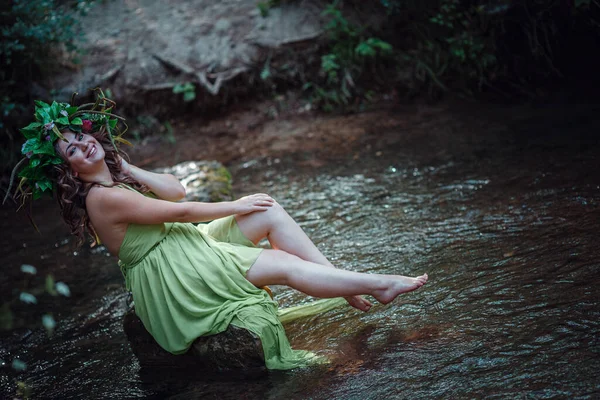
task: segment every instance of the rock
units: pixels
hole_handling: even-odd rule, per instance
[[[132,308],[125,314],[123,327],[134,353],[142,367],[171,367],[184,368],[191,367],[195,369],[218,370],[240,369],[258,372],[265,372],[264,356],[260,339],[253,333],[244,329],[230,325],[227,330],[216,335],[200,337],[195,341],[187,353],[180,355],[174,355],[162,349],[144,327]]]
[[[156,169],[153,172],[173,174],[179,179],[186,190],[186,195],[185,200],[190,201],[213,202],[233,200],[231,180],[231,175],[227,169],[220,163],[216,161],[190,161],[178,164],[172,167]]]

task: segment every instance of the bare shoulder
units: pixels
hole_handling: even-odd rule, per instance
[[[118,187],[106,187],[95,185],[89,190],[86,200],[86,206],[88,210],[93,209],[100,210],[104,209],[107,210],[118,204],[122,204],[132,200],[135,201],[136,197],[141,195],[126,189]]]
[[[90,191],[86,200],[86,204],[89,215],[93,218],[100,219],[116,224],[123,223],[150,224],[154,224],[180,221],[187,209],[185,203],[176,203],[159,199],[155,199],[141,194],[128,189],[114,186],[115,187],[93,187]]]

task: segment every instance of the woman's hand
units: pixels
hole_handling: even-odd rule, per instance
[[[130,175],[131,173],[131,168],[129,163],[122,157],[120,157],[121,161],[120,165],[121,171],[122,174],[126,176]]]
[[[257,211],[265,211],[274,204],[275,200],[266,194],[255,194],[243,197],[235,201],[234,202],[235,213],[242,215],[251,213]]]
[[[120,163],[121,173],[123,177],[127,176],[145,185],[157,196],[162,199],[172,201],[178,201],[185,197],[185,189],[181,184],[177,178],[170,174],[163,174],[147,171],[127,162],[123,157],[120,157]]]

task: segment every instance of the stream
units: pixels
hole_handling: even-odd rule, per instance
[[[285,325],[293,348],[308,349],[331,359],[329,364],[290,371],[273,371],[257,377],[234,372],[208,374],[162,369],[142,369],[130,349],[121,324],[128,300],[117,265],[103,247],[77,250],[50,201],[33,214],[43,235],[36,235],[23,215],[13,216],[14,209],[2,208],[4,274],[0,283],[5,293],[19,289],[13,282],[21,282],[21,263],[54,271],[55,279],[68,283],[72,293],[70,298],[39,299],[38,308],[48,307],[58,324],[51,338],[42,328],[13,330],[2,334],[0,397],[14,396],[17,380],[27,382],[32,398],[313,399],[477,398],[547,398],[592,399],[600,395],[600,241],[600,106],[548,106],[511,108],[499,106],[491,111],[459,109],[435,113],[418,125],[380,128],[373,123],[372,132],[362,137],[354,153],[308,163],[297,155],[248,159],[229,166],[235,181],[234,190],[239,196],[255,192],[268,192],[287,209],[334,265],[361,272],[412,275],[429,273],[429,284],[384,306],[377,303],[367,314],[346,307]],[[304,294],[276,285],[274,295],[282,307],[311,301]],[[27,363],[27,370],[17,373],[9,366],[15,357]]]

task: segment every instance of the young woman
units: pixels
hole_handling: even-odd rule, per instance
[[[85,134],[86,120],[80,121],[66,103],[61,103],[65,111],[56,108],[54,116],[69,115],[62,130],[57,131],[54,121],[35,123],[21,131],[32,138],[24,146],[23,151],[30,159],[39,155],[42,164],[54,164],[54,177],[63,217],[81,240],[86,228],[107,247],[110,253],[117,256],[128,288],[133,294],[136,312],[146,328],[163,348],[175,354],[185,353],[197,337],[222,332],[231,324],[250,330],[261,338],[267,369],[286,369],[306,365],[314,360],[313,353],[291,350],[277,314],[276,304],[262,287],[266,285],[286,285],[312,296],[324,298],[343,297],[355,308],[368,312],[372,304],[360,295],[370,295],[382,303],[389,303],[399,295],[419,288],[427,282],[427,275],[412,277],[360,273],[335,269],[282,207],[267,194],[254,194],[234,201],[216,203],[174,202],[184,197],[185,190],[174,176],[146,171],[128,163],[118,154],[110,131],[91,129],[91,121]],[[56,154],[47,163],[41,151],[45,140],[53,144]],[[20,176],[35,177],[40,163],[30,161],[30,171]],[[263,238],[269,239],[272,249],[257,248],[256,244]],[[192,222],[212,222],[196,226]],[[26,153],[30,147],[36,150]]]

